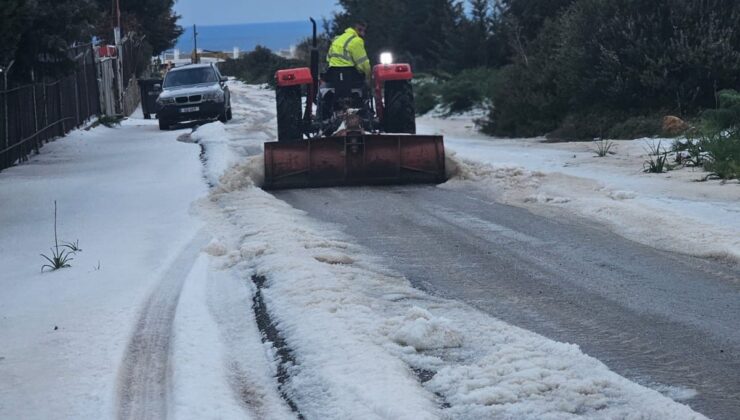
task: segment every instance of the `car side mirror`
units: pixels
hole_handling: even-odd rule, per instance
[[[222,83],[226,83],[228,81],[228,77],[224,76],[221,76],[220,81]]]

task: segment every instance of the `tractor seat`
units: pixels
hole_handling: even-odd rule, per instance
[[[325,74],[325,87],[334,89],[336,98],[350,97],[352,89],[360,89],[364,88],[364,76],[353,67],[330,67]]]

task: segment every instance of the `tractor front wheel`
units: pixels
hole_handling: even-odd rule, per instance
[[[410,81],[390,81],[385,83],[384,97],[383,130],[387,133],[401,133],[414,134],[416,133],[414,100],[413,89]]]
[[[292,86],[288,87],[277,87],[276,92],[277,111],[278,133],[278,141],[296,141],[302,139],[301,90],[300,86]]]

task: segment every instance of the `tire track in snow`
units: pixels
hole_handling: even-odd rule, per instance
[[[167,415],[168,394],[171,371],[169,366],[170,344],[172,340],[173,323],[180,295],[184,282],[192,268],[203,246],[207,244],[208,238],[201,230],[180,253],[164,274],[159,283],[148,297],[140,313],[138,321],[129,343],[119,372],[118,387],[118,419],[165,419]]]
[[[262,295],[262,290],[265,286],[266,279],[261,276],[253,276],[252,279],[257,289],[254,296],[253,308],[259,329],[262,333],[263,341],[272,345],[275,350],[277,361],[277,378],[279,386],[280,395],[296,415],[298,419],[303,420],[304,418],[296,404],[285,390],[285,386],[290,378],[289,368],[295,365],[295,361],[292,352],[272,321]]]

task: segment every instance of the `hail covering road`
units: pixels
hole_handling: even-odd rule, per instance
[[[507,322],[560,341],[578,344],[584,352],[605,362],[612,370],[639,383],[657,388],[666,385],[697,390],[698,396],[685,402],[694,409],[715,419],[733,419],[740,411],[740,312],[737,270],[717,262],[665,252],[632,242],[575,217],[555,220],[533,214],[527,210],[494,202],[476,190],[451,190],[430,186],[309,189],[276,192],[276,197],[320,220],[337,224],[356,241],[382,256],[391,266],[409,278],[415,286],[443,297],[461,300]]]
[[[713,419],[733,419],[740,410],[740,329],[740,289],[740,274],[737,269],[712,261],[660,251],[622,238],[598,226],[575,217],[549,218],[491,200],[484,191],[426,186],[399,186],[292,190],[272,193],[275,197],[306,213],[309,217],[338,226],[353,241],[379,256],[389,268],[408,278],[414,286],[439,297],[461,301],[506,322],[559,341],[578,344],[583,352],[604,362],[611,369],[629,379],[665,393]],[[168,413],[166,400],[168,342],[137,339],[141,337],[166,337],[173,328],[174,311],[183,274],[172,272],[154,292],[141,316],[141,334],[133,336],[121,375],[119,418],[159,417]],[[272,137],[272,133],[259,131],[274,118],[274,111],[257,100],[245,97],[238,99],[236,110],[250,122],[248,137]],[[228,136],[241,154],[257,155],[251,140],[241,145],[242,137],[234,137],[244,126],[226,125],[226,132],[200,130],[192,136],[206,150],[224,146],[220,141],[210,145],[208,140]],[[204,159],[208,174],[220,174],[236,163],[219,159]],[[222,204],[228,213],[238,207],[227,200]],[[218,185],[219,177],[206,175],[209,184]],[[280,407],[284,416],[288,408],[273,401],[269,406]],[[247,398],[253,411],[258,414],[264,409],[252,407],[254,398]],[[278,401],[273,389],[262,392]],[[161,358],[139,357],[146,352]],[[300,393],[294,395],[306,407]]]

